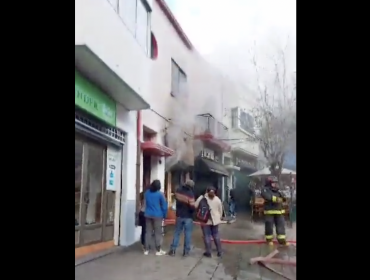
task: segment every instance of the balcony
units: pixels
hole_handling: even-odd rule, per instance
[[[215,119],[211,114],[207,113],[206,114],[196,115],[196,125],[194,133],[194,139],[198,139],[209,143],[217,146],[222,150],[226,152],[231,150],[231,145],[228,144],[229,135],[229,131],[227,127],[220,122]]]

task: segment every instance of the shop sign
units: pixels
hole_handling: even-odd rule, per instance
[[[109,125],[116,126],[116,105],[115,101],[105,94],[75,70],[75,105],[99,119],[109,124]]]
[[[204,148],[201,152],[200,154],[202,158],[205,158],[216,161],[217,163],[219,160],[219,159],[217,155],[216,156],[214,151],[207,148]]]
[[[106,190],[115,191],[116,191],[118,187],[120,182],[119,177],[120,171],[119,169],[121,165],[120,158],[120,151],[108,146],[107,149],[107,160],[106,164],[107,168],[106,179]]]

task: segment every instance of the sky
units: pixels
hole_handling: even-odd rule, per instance
[[[275,81],[274,62],[278,60],[281,66],[281,51],[284,50],[286,67],[289,73],[293,73],[296,69],[296,0],[173,0],[165,0],[188,37],[196,49],[200,53],[210,62],[221,71],[224,76],[237,83],[248,92],[249,96],[257,96],[257,88],[262,84],[268,86]],[[295,159],[294,155],[289,155],[289,163],[294,165]],[[257,64],[258,76],[252,61],[254,57]]]
[[[280,50],[286,47],[287,63],[290,73],[296,69],[296,0],[290,0],[169,0],[165,0],[187,35],[198,51],[217,67],[230,76],[249,85],[254,81],[255,69],[251,63],[251,59],[254,55],[261,67],[271,64],[271,57],[275,57]]]

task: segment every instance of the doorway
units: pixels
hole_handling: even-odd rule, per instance
[[[83,136],[76,133],[75,136],[75,248],[87,245],[106,241],[113,240],[114,228],[114,218],[115,192],[111,191],[106,191],[106,145]]]

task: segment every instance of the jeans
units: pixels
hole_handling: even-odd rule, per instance
[[[202,229],[204,237],[205,248],[207,253],[211,254],[212,248],[212,237],[214,240],[214,242],[218,253],[221,254],[222,252],[221,243],[219,233],[219,229],[218,225],[202,225]]]
[[[184,253],[188,253],[191,249],[191,241],[193,226],[193,219],[191,218],[181,218],[177,217],[176,220],[174,236],[171,246],[171,250],[176,250],[179,244],[180,236],[182,231],[184,231]]]
[[[235,201],[231,200],[229,203],[229,211],[232,216],[235,216],[236,212],[236,206]]]

